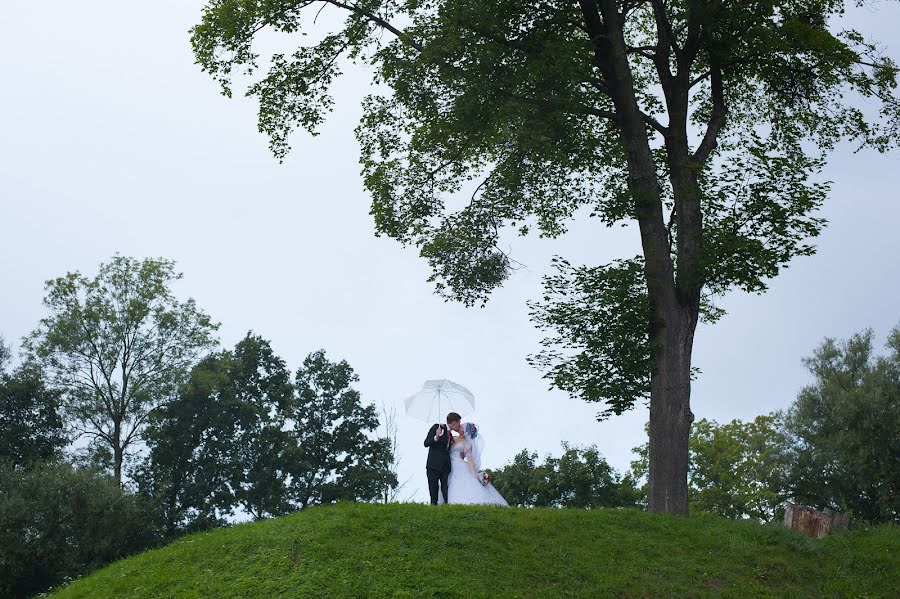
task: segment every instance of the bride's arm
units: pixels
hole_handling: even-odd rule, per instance
[[[467,453],[467,457],[466,461],[469,469],[472,474],[478,479],[478,476],[473,459],[472,455],[471,450]]]

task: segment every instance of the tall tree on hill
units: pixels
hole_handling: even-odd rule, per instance
[[[545,303],[535,306],[535,322],[551,331],[546,350],[534,358],[552,384],[586,400],[608,403],[600,418],[650,398],[649,509],[686,515],[692,347],[698,320],[719,315],[705,298],[734,289],[758,293],[795,256],[814,253],[808,242],[824,225],[815,215],[829,188],[816,177],[828,152],[842,139],[884,151],[896,143],[900,120],[895,65],[859,33],[836,27],[847,3],[840,0],[583,0],[576,1],[368,0],[209,0],[191,38],[197,62],[231,93],[231,74],[255,70],[260,58],[253,39],[264,28],[288,34],[307,33],[322,11],[341,11],[347,20],[324,35],[295,37],[302,43],[293,54],[274,54],[268,72],[247,91],[260,100],[258,129],[270,136],[272,149],[279,159],[288,151],[287,136],[297,126],[314,133],[333,104],[329,91],[345,58],[371,65],[378,91],[366,98],[357,134],[377,232],[418,247],[431,266],[438,293],[470,304],[482,301],[513,271],[514,262],[500,247],[503,228],[557,237],[571,218],[597,217],[602,225],[636,224],[643,253],[598,267],[574,267],[560,259],[558,276],[548,278]],[[860,97],[876,101],[872,120],[851,102]]]
[[[208,529],[222,524],[231,513],[234,499],[229,483],[232,479],[228,466],[229,447],[233,439],[233,427],[229,424],[236,409],[228,380],[228,373],[231,357],[229,352],[217,352],[203,358],[192,370],[186,383],[182,385],[176,398],[164,405],[149,419],[144,438],[149,450],[146,461],[136,469],[135,476],[140,492],[153,501],[170,536],[192,531]]]
[[[161,404],[174,396],[178,386],[201,353],[214,345],[214,332],[217,328],[192,300],[178,301],[170,288],[182,276],[175,271],[173,262],[161,259],[138,260],[116,255],[110,262],[102,264],[96,277],[89,278],[75,272],[47,282],[44,304],[50,313],[26,341],[29,359],[47,373],[50,385],[63,393],[63,408],[77,435],[87,435],[109,449],[112,456],[111,466],[116,481],[121,483],[123,463],[128,450],[139,438],[148,416]]]
[[[275,354],[269,343],[260,337],[249,335],[234,348],[235,361],[231,371],[231,383],[235,401],[243,407],[232,441],[232,471],[236,474],[233,483],[236,499],[244,509],[258,519],[290,512],[288,479],[291,442],[289,434],[285,431],[286,421],[295,399],[289,371],[284,360]]]

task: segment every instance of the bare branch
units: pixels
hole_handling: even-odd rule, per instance
[[[705,80],[711,75],[711,71],[706,71],[692,80],[689,84],[689,88],[691,88]]]
[[[653,117],[641,111],[641,116],[645,123],[649,125],[658,132],[664,136],[668,134],[668,128],[660,123],[660,122]]]
[[[657,29],[657,34],[660,44],[656,47],[658,56],[667,55],[668,53],[663,51],[668,47],[677,57],[682,52],[677,43],[677,39],[672,29],[666,10],[664,0],[650,0],[652,6]],[[668,70],[668,64],[665,69]]]
[[[721,69],[718,65],[714,65],[711,69],[711,96],[713,104],[712,111],[705,135],[693,157],[697,163],[702,164],[706,161],[710,154],[717,145],[717,139],[718,135],[725,123],[726,117],[726,108],[724,95]]]
[[[583,109],[586,114],[603,118],[614,121],[618,121],[619,117],[617,113],[611,111],[600,109],[590,106],[584,106]]]
[[[653,61],[662,48],[656,45],[651,46],[643,46],[637,47],[627,46],[625,51],[629,54],[637,54],[645,57]]]

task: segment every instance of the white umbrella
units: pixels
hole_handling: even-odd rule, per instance
[[[448,380],[429,380],[425,382],[423,389],[405,400],[405,410],[407,415],[422,421],[430,423],[442,423],[449,412],[456,412],[463,415],[474,410],[475,404],[474,396],[467,388]]]

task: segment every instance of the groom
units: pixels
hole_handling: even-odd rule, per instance
[[[447,427],[435,424],[431,427],[425,439],[424,444],[429,450],[426,464],[426,468],[431,504],[437,506],[439,486],[445,503],[448,503],[448,479],[451,467],[450,460],[451,430],[459,432],[461,416],[453,411],[446,416]]]

